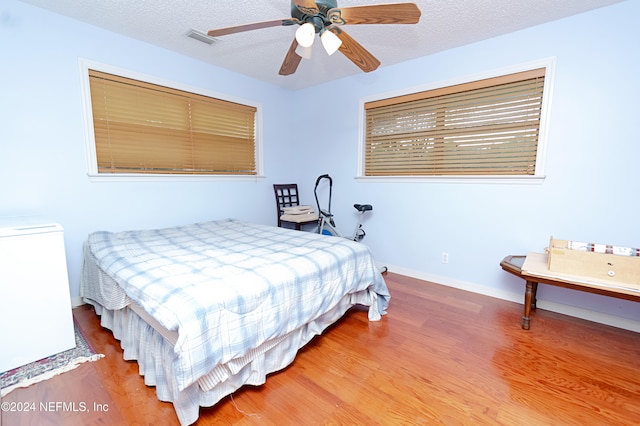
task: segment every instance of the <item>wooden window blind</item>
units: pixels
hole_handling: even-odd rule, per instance
[[[255,107],[240,104],[89,69],[89,76],[98,173],[252,175],[256,175]]]
[[[365,103],[364,176],[531,175],[535,172],[545,73],[545,68],[538,69]]]

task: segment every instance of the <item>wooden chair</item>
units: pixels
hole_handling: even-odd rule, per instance
[[[308,224],[317,223],[318,219],[318,214],[314,212],[310,214],[284,214],[284,207],[294,207],[300,205],[298,188],[297,184],[273,184],[276,201],[278,223],[278,227],[283,227],[282,224],[292,224],[296,230],[300,230],[302,225]]]

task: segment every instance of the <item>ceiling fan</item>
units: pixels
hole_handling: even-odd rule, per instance
[[[365,24],[414,24],[419,21],[421,13],[415,3],[404,3],[358,6],[341,8],[337,7],[337,0],[291,0],[291,18],[260,22],[212,30],[208,31],[208,35],[213,37],[277,26],[290,26],[296,24],[300,26],[279,70],[279,75],[289,75],[295,73],[302,58],[309,58],[311,47],[317,33],[326,51],[330,55],[339,50],[350,60],[364,72],[369,72],[378,68],[381,62],[341,28],[342,25]]]

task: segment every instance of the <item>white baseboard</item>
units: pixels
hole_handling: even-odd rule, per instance
[[[72,307],[74,308],[85,304],[85,303],[82,298],[83,297],[78,296],[76,297],[72,297],[71,300]]]
[[[438,276],[385,263],[389,271],[395,273],[426,281],[496,298],[522,304],[524,300],[524,292],[520,293],[506,291],[488,287],[475,283],[455,279],[448,277]],[[538,308],[611,326],[636,332],[640,332],[640,321],[633,320],[599,312],[563,304],[547,300],[537,299],[536,304]]]

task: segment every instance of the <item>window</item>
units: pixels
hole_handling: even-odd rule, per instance
[[[259,174],[259,168],[256,125],[258,108],[252,105],[226,100],[167,84],[159,84],[87,67],[90,102],[90,132],[92,141],[90,165],[90,173],[99,176],[178,176],[182,175],[237,176],[255,176]]]
[[[543,116],[546,66],[503,75],[365,102],[363,106],[363,136],[361,174],[366,177],[456,177],[541,176],[540,159],[541,124]]]

